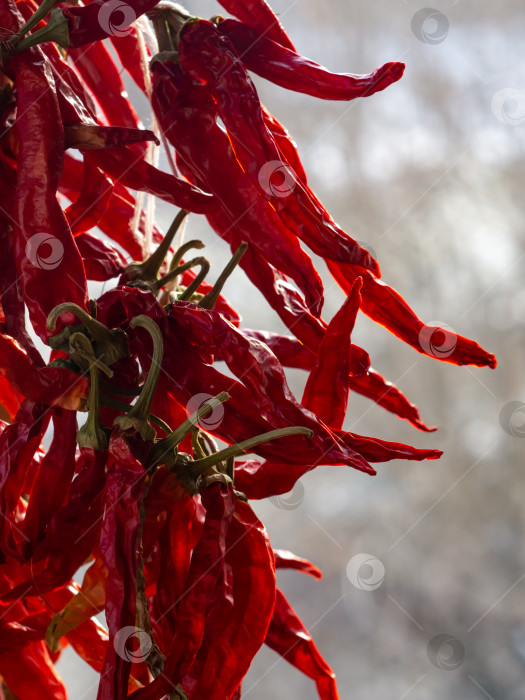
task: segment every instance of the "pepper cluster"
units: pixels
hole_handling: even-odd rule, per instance
[[[199,19],[166,0],[132,0],[118,5],[100,0],[55,8],[56,1],[0,0],[0,296],[0,401],[10,419],[0,425],[0,672],[6,697],[64,699],[67,693],[53,665],[67,643],[100,675],[98,700],[181,698],[220,700],[241,697],[241,683],[254,656],[264,642],[315,681],[322,700],[338,698],[334,674],[276,583],[276,568],[294,568],[319,579],[318,568],[286,551],[275,551],[248,501],[287,493],[304,473],[319,465],[345,465],[375,475],[372,463],[395,459],[437,459],[441,453],[343,431],[349,391],[357,391],[422,430],[431,430],[402,392],[371,368],[368,353],[350,340],[359,309],[417,350],[433,357],[432,341],[449,349],[440,358],[459,365],[495,366],[495,358],[471,340],[424,324],[394,289],[382,282],[377,261],[335,223],[309,186],[296,146],[285,127],[261,105],[249,71],[285,88],[333,101],[369,96],[400,79],[405,65],[391,62],[366,75],[334,74],[299,54],[265,0],[221,0],[222,7],[237,19]],[[239,265],[289,329],[290,336],[241,328],[239,315],[221,293],[235,265]],[[201,241],[173,244],[189,212],[206,217],[213,230],[231,246],[233,257],[213,287],[204,280],[211,263],[202,255],[184,260]],[[329,324],[322,319],[323,285],[306,249],[322,257],[348,298]],[[144,131],[124,90],[120,70],[125,69],[153,107],[154,131]],[[165,236],[152,222],[151,209],[154,196],[180,209]],[[284,367],[302,368],[310,374],[300,403],[287,386]],[[119,283],[96,300],[88,299],[86,280],[115,281]],[[34,332],[52,348],[47,365],[26,330],[26,306]],[[156,151],[163,142],[173,172],[157,169]],[[51,422],[54,434],[47,450],[41,444]],[[80,586],[73,579],[80,566],[89,563]],[[241,454],[253,452],[258,459],[234,461]],[[79,431],[77,411],[89,412]],[[233,379],[213,365],[224,361]],[[94,618],[105,610],[107,629]]]

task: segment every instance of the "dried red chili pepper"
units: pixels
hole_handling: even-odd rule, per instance
[[[336,685],[335,674],[323,658],[309,633],[281,591],[277,589],[274,610],[265,641],[266,644],[299,670],[316,682],[318,692],[321,700],[340,700]]]
[[[140,125],[139,118],[128,100],[126,91],[118,69],[109,51],[102,42],[98,41],[81,48],[69,48],[68,56],[97,100],[109,124],[113,126],[120,126],[138,129]],[[104,89],[100,89],[101,80],[104,80]]]
[[[16,697],[29,699],[39,697],[45,693],[45,697],[51,700],[67,700],[66,688],[56,671],[50,657],[47,647],[43,641],[36,641],[18,648],[7,649],[0,653],[0,674],[6,684]]]
[[[293,44],[280,23],[278,18],[265,0],[250,0],[243,2],[240,0],[219,0],[220,4],[229,12],[250,26],[255,28],[267,36],[273,41],[295,52]]]
[[[107,241],[86,231],[75,240],[83,259],[87,279],[97,281],[106,281],[120,276],[124,271],[128,264],[126,259],[118,249]]]
[[[176,688],[190,669],[200,648],[205,633],[207,612],[212,602],[215,589],[223,568],[227,547],[227,537],[234,510],[235,499],[231,482],[227,485],[221,482],[217,482],[202,490],[201,497],[206,513],[202,534],[193,552],[184,590],[179,598],[170,603],[170,607],[176,607],[176,629],[166,658],[166,662],[162,672],[147,688],[136,693],[131,697],[141,700],[158,698]]]
[[[64,138],[52,79],[45,60],[37,48],[13,59],[18,106],[16,128],[21,136],[17,178],[17,213],[19,225],[15,229],[15,252],[18,272],[21,276],[23,293],[35,331],[45,340],[48,334],[44,321],[51,309],[63,301],[72,301],[83,308],[87,307],[87,292],[83,264],[62,211],[56,200],[56,192],[63,162]],[[45,242],[52,246],[52,262],[39,256],[39,248]],[[55,270],[59,265],[63,273],[58,285]]]
[[[264,641],[273,612],[275,600],[275,569],[272,551],[265,528],[255,515],[249,505],[237,499],[233,518],[229,529],[225,562],[225,570],[229,572],[228,577],[219,587],[215,603],[209,613],[201,646],[195,662],[181,684],[193,700],[213,700],[232,696],[246,673],[253,657]]]
[[[148,130],[135,128],[130,128],[114,126],[104,126],[80,123],[64,127],[65,139],[65,144],[66,148],[77,148],[83,151],[87,150],[110,149],[122,147],[147,141],[154,141],[159,146],[159,141],[153,132]]]
[[[316,198],[311,196],[308,188],[293,175],[287,165],[282,163],[279,149],[265,125],[257,91],[228,39],[220,34],[212,23],[204,20],[198,20],[188,23],[182,28],[179,55],[182,68],[197,79],[206,82],[216,101],[218,113],[227,130],[237,157],[246,173],[250,175],[261,194],[271,202],[285,226],[315,253],[325,258],[360,265],[379,275],[379,266],[369,253],[347,234],[338,227]],[[276,170],[286,177],[281,189],[272,187],[270,180]]]
[[[71,205],[64,212],[74,237],[85,232],[99,224],[100,220],[108,210],[108,206],[113,193],[113,186],[104,173],[99,170],[89,154],[85,152],[83,166],[83,180],[81,189]],[[76,242],[85,264],[85,252],[80,248],[79,239]]]
[[[25,397],[39,403],[50,405],[55,405],[72,410],[78,410],[84,408],[88,393],[88,382],[81,374],[77,374],[68,369],[59,367],[37,367],[14,339],[6,335],[0,334],[0,373]]]
[[[128,187],[153,194],[167,202],[184,209],[198,213],[205,213],[215,206],[214,198],[185,181],[161,171],[135,155],[128,149],[124,147],[117,149],[97,150],[92,152],[93,162],[111,177]]]
[[[320,344],[317,359],[309,375],[302,399],[302,404],[314,413],[326,424],[335,428],[341,428],[345,418],[348,400],[349,385],[348,381],[351,367],[351,345],[350,338],[355,322],[361,301],[360,291],[362,284],[361,279],[357,278],[345,302],[329,324],[323,339]]]
[[[433,432],[438,428],[427,426],[421,419],[419,411],[416,406],[409,401],[397,386],[388,381],[371,367],[365,375],[350,377],[349,383],[352,390],[371,399],[379,405],[398,416],[399,418],[408,420],[415,427],[426,432]]]
[[[239,244],[245,240],[260,251],[270,262],[292,278],[303,292],[313,313],[318,315],[322,307],[322,284],[309,256],[303,251],[295,237],[283,226],[275,212],[260,196],[257,188],[239,165],[227,136],[216,122],[216,105],[204,84],[184,74],[174,63],[157,61],[153,63],[153,90],[152,103],[157,117],[167,138],[176,147],[178,163],[184,166],[183,172],[199,185],[206,182],[206,188],[215,195],[221,206],[222,216],[218,225],[216,215],[209,216],[209,221],[219,236],[225,236],[230,228],[238,232]],[[205,135],[207,144],[206,153],[202,148],[202,140]]]
[[[262,32],[260,27],[254,28],[236,20],[219,18],[217,23],[220,30],[232,43],[246,68],[284,88],[327,100],[348,100],[371,95],[386,88],[401,78],[406,64],[396,62],[387,63],[366,75],[340,74],[331,72],[322,66],[298,54],[294,50],[275,42],[269,35]]]
[[[458,365],[469,365],[496,367],[496,357],[479,346],[476,342],[445,329],[426,326],[416,315],[395,289],[365,272],[362,276],[363,282],[361,307],[364,313],[422,354]],[[359,273],[352,266],[338,264],[328,261],[328,267],[341,288],[347,293]],[[432,337],[435,332],[437,337]]]
[[[139,42],[139,30],[132,25],[126,32],[110,35],[110,40],[119,57],[121,63],[124,68],[132,78],[138,87],[146,94],[147,92],[144,69]],[[151,54],[149,48],[144,41],[144,46],[147,58],[151,58]]]
[[[276,569],[292,569],[311,576],[317,579],[322,579],[322,572],[316,566],[306,559],[301,558],[286,550],[274,550],[274,556]]]

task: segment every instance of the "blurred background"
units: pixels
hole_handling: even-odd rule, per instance
[[[352,339],[369,351],[374,368],[398,385],[419,407],[426,422],[440,427],[437,433],[423,434],[360,396],[351,395],[345,427],[359,433],[445,450],[440,461],[418,463],[397,461],[379,465],[376,478],[344,468],[320,468],[302,478],[290,494],[254,505],[267,527],[274,547],[288,549],[315,562],[325,573],[320,582],[293,572],[279,572],[279,583],[336,673],[342,700],[440,700],[444,698],[511,700],[525,699],[525,571],[523,463],[525,439],[525,380],[523,371],[525,336],[525,290],[522,284],[525,250],[523,147],[525,143],[525,63],[522,59],[525,8],[519,0],[436,1],[431,9],[411,0],[331,0],[274,0],[273,4],[299,51],[337,72],[366,73],[387,60],[407,63],[404,79],[381,93],[348,103],[323,102],[256,80],[263,103],[286,125],[298,143],[311,186],[342,227],[376,252],[385,281],[400,291],[424,321],[447,326],[476,340],[499,358],[497,370],[461,368],[425,358],[361,315]],[[268,649],[262,649],[244,682],[243,699],[317,698],[315,685]],[[287,331],[243,273],[237,271],[224,292],[242,315],[244,327]],[[70,652],[58,663],[74,699],[96,698],[95,674]],[[205,240],[214,279],[230,256],[229,250],[200,217],[193,216],[185,235]],[[329,320],[345,298],[319,259],[318,266],[326,281],[325,320]],[[221,11],[216,1],[192,0],[186,6],[194,14],[207,18]],[[298,370],[289,372],[290,386],[300,400],[307,374]],[[157,220],[165,231],[174,213],[169,207],[157,206]],[[130,94],[139,111],[143,103],[130,84]],[[141,112],[146,127],[151,124],[148,111]]]

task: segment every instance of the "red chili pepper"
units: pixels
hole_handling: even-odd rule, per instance
[[[279,589],[277,589],[275,607],[266,638],[265,643],[299,670],[316,682],[318,692],[321,700],[339,700],[334,672],[323,658],[308,631],[304,626],[295,612]]]
[[[113,245],[103,239],[86,231],[75,240],[83,259],[87,279],[97,281],[106,281],[120,276],[124,271],[128,264],[121,252]]]
[[[76,412],[55,408],[52,415],[53,429],[53,439],[43,459],[31,489],[26,514],[22,526],[23,531],[33,548],[36,543],[41,540],[49,523],[57,510],[61,507],[67,497],[75,470],[75,460],[77,425]]]
[[[314,413],[326,424],[335,428],[341,428],[345,418],[348,400],[349,385],[348,381],[351,367],[351,345],[350,338],[355,322],[361,301],[360,291],[362,284],[361,279],[357,278],[345,302],[329,324],[323,339],[320,344],[317,358],[315,364],[310,373],[302,398],[302,404]]]
[[[131,453],[129,445],[119,428],[115,428],[110,439],[107,484],[106,513],[100,537],[100,548],[108,573],[106,592],[106,617],[108,624],[110,640],[97,696],[98,700],[109,700],[125,697],[132,662],[126,659],[124,645],[126,641],[125,635],[119,642],[118,633],[125,627],[135,628],[136,594],[136,578],[139,565],[139,514],[138,505],[144,491],[145,469]]]
[[[110,53],[101,41],[97,41],[81,48],[69,48],[68,56],[99,103],[109,124],[113,126],[121,126],[139,129],[140,123],[139,118],[128,100],[126,91],[118,69]],[[84,8],[74,8],[88,10],[90,4]],[[100,89],[102,80],[104,84],[104,89]]]
[[[144,233],[144,214],[142,214],[137,231],[132,230],[131,225],[134,213],[135,199],[124,186],[116,182],[108,202],[106,213],[98,221],[97,225],[105,234],[120,245],[128,252],[132,259],[138,259],[142,256]],[[73,201],[77,199],[83,187],[83,169],[82,162],[65,153],[64,170],[59,186],[60,192]],[[103,207],[102,199],[111,191],[111,181],[97,168],[97,180],[94,186],[96,190],[92,198],[85,203],[88,208],[87,218],[92,208],[96,209],[98,201]],[[153,232],[153,240],[162,240],[162,234],[154,225]],[[89,169],[85,176],[89,182],[91,169],[95,167],[90,164]],[[90,159],[92,155],[87,153],[83,157]],[[83,227],[83,223],[79,219],[78,226]]]
[[[135,155],[127,147],[117,149],[97,150],[92,152],[93,162],[102,170],[115,180],[121,182],[124,186],[153,194],[167,202],[183,209],[197,213],[205,213],[211,210],[215,205],[214,198],[185,181],[161,171]]]
[[[261,104],[262,113],[265,125],[278,147],[283,161],[291,167],[296,178],[305,185],[307,184],[307,177],[297,150],[297,145],[285,127]]]
[[[313,252],[325,258],[362,266],[379,275],[379,266],[367,251],[361,248],[358,243],[338,227],[316,198],[311,196],[308,188],[291,173],[288,165],[282,163],[280,150],[265,126],[257,91],[228,39],[222,36],[211,22],[202,19],[186,24],[181,31],[181,41],[179,49],[181,67],[196,79],[206,82],[217,103],[218,113],[224,123],[238,159],[246,173],[250,175],[262,195],[270,201],[286,227],[309,246]],[[284,174],[285,180],[281,188],[272,186],[271,178],[275,171]]]
[[[385,64],[366,75],[341,74],[330,72],[324,67],[298,54],[292,49],[275,42],[272,38],[260,31],[260,27],[254,28],[232,19],[219,19],[218,24],[219,29],[232,43],[246,68],[284,88],[327,100],[348,100],[371,95],[386,88],[401,78],[404,72],[405,64],[397,62]]]
[[[361,376],[355,376],[350,378],[350,389],[371,399],[379,405],[398,416],[399,418],[408,420],[415,427],[426,432],[433,432],[438,428],[427,426],[421,419],[419,411],[415,405],[411,403],[395,385],[388,381],[377,372],[370,367],[367,373]]]
[[[113,186],[104,173],[99,170],[93,162],[89,153],[85,153],[84,158],[82,187],[70,206],[64,212],[74,237],[98,225],[101,219],[107,211],[109,203],[113,193]],[[85,266],[84,252],[80,247],[78,239],[76,243],[83,258]],[[82,166],[77,160],[77,167]],[[67,159],[67,163],[71,164],[71,160]]]
[[[266,344],[276,356],[284,367],[312,370],[316,362],[316,354],[294,337],[268,331],[248,329],[242,328],[243,333]],[[367,352],[355,344],[350,345],[350,377],[359,377],[365,375],[369,371],[370,359]]]
[[[368,273],[363,274],[362,302],[361,307],[365,314],[388,329],[392,333],[421,353],[456,365],[469,365],[496,367],[496,357],[479,346],[476,342],[445,329],[427,327],[416,315],[395,289],[376,279]],[[328,266],[333,276],[344,291],[348,293],[359,272],[349,265],[337,264],[329,261]]]
[[[109,126],[103,126],[80,123],[64,127],[66,148],[77,148],[82,151],[104,149],[110,149],[127,146],[140,143],[147,141],[155,141],[158,146],[159,141],[152,131],[143,129]]]
[[[270,39],[295,52],[293,44],[280,23],[279,19],[265,0],[224,0],[219,0],[220,4],[229,12],[250,26],[255,28],[261,32]]]
[[[83,376],[63,367],[37,367],[14,339],[6,335],[0,334],[0,373],[25,397],[39,403],[50,405],[55,405],[72,410],[78,410],[84,407],[88,391],[88,382]]]
[[[245,675],[253,657],[264,642],[275,604],[275,569],[272,551],[265,528],[255,515],[249,505],[237,500],[233,518],[228,535],[225,568],[232,580],[222,583],[217,592],[217,599],[208,616],[202,644],[196,659],[182,685],[193,700],[217,700],[231,697]]]
[[[76,303],[83,308],[87,308],[87,292],[83,264],[62,211],[55,198],[62,167],[64,147],[63,134],[52,78],[49,74],[48,65],[36,48],[14,58],[17,92],[17,130],[21,137],[17,179],[17,213],[19,225],[15,229],[15,252],[24,296],[35,331],[45,340],[49,334],[45,324],[48,313],[61,302],[68,301]],[[52,249],[47,258],[39,249],[46,243]],[[62,273],[57,285],[57,267]]]
[[[216,122],[216,104],[205,86],[201,82],[183,74],[180,68],[171,63],[163,63],[156,61],[153,65],[154,86],[152,102],[157,117],[167,138],[176,147],[178,163],[182,166],[184,175],[199,185],[206,182],[206,187],[215,195],[221,206],[217,213],[209,217],[209,221],[220,236],[226,236],[230,228],[236,231],[241,240],[245,240],[258,249],[273,265],[292,278],[303,292],[313,313],[318,315],[322,307],[322,283],[309,257],[301,248],[297,240],[284,226],[275,212],[259,195],[258,189],[239,165],[227,136]],[[206,138],[207,150],[202,149],[202,138]]]
[[[43,697],[50,700],[67,700],[66,688],[55,669],[50,657],[47,647],[43,641],[35,641],[22,647],[3,651],[0,655],[0,674],[8,687],[17,697],[32,700]]]
[[[201,499],[206,512],[204,527],[200,538],[193,552],[184,591],[180,598],[170,602],[170,607],[176,607],[176,624],[175,633],[169,649],[163,671],[148,687],[136,693],[131,697],[141,700],[158,698],[174,689],[190,670],[201,645],[205,632],[208,610],[213,601],[216,586],[224,565],[227,549],[227,537],[234,510],[235,499],[232,487],[221,483],[215,483],[201,492]]]
[[[298,557],[289,551],[280,549],[278,550],[274,550],[275,563],[276,569],[290,569],[297,570],[318,579],[322,579],[322,571],[308,560]]]
[[[124,33],[111,34],[109,38],[124,68],[132,78],[138,87],[146,94],[147,92],[145,81],[144,71],[139,44],[138,31],[133,25]],[[144,41],[145,46],[146,56],[150,59],[151,53],[148,46]]]

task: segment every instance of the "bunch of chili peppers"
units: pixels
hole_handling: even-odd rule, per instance
[[[64,699],[67,691],[53,666],[68,643],[100,676],[98,700],[177,698],[220,700],[241,697],[241,683],[256,652],[265,643],[315,682],[322,700],[338,698],[335,676],[276,583],[276,568],[290,568],[320,578],[316,566],[290,553],[274,549],[248,501],[286,493],[304,473],[320,465],[346,465],[374,475],[373,463],[394,459],[435,459],[442,453],[346,432],[343,426],[350,391],[359,392],[421,430],[429,431],[412,402],[370,366],[369,354],[350,340],[359,309],[418,351],[452,363],[495,367],[495,358],[471,340],[424,324],[395,290],[380,280],[379,263],[335,223],[309,186],[296,146],[285,127],[260,103],[250,72],[288,89],[328,100],[349,100],[381,91],[401,78],[405,65],[391,62],[366,75],[335,74],[299,54],[265,0],[222,0],[221,6],[235,18],[200,19],[167,0],[130,0],[117,6],[104,0],[59,6],[56,1],[0,0],[0,326],[0,401],[8,418],[0,427],[0,672],[3,697]],[[238,264],[290,330],[288,335],[246,329],[221,291]],[[197,239],[183,242],[180,233],[189,213],[203,216],[232,250],[233,258],[212,286],[205,279],[210,266]],[[322,257],[348,298],[329,323],[322,320],[323,284],[306,249]],[[124,68],[153,107],[154,129],[144,131],[119,76]],[[152,222],[154,197],[176,206],[173,225],[164,235]],[[283,367],[300,368],[310,373],[300,402],[288,389]],[[88,298],[86,280],[113,281],[114,287],[95,300]],[[26,328],[26,307],[34,331],[52,350],[46,364]],[[164,146],[172,172],[159,171],[157,152]],[[54,434],[47,450],[41,441],[52,422]],[[216,361],[224,361],[234,379],[217,370]],[[80,585],[73,578],[84,564],[89,564]],[[78,430],[77,410],[88,414]],[[106,628],[94,617],[105,610]],[[244,453],[254,453],[255,459],[235,461]]]

